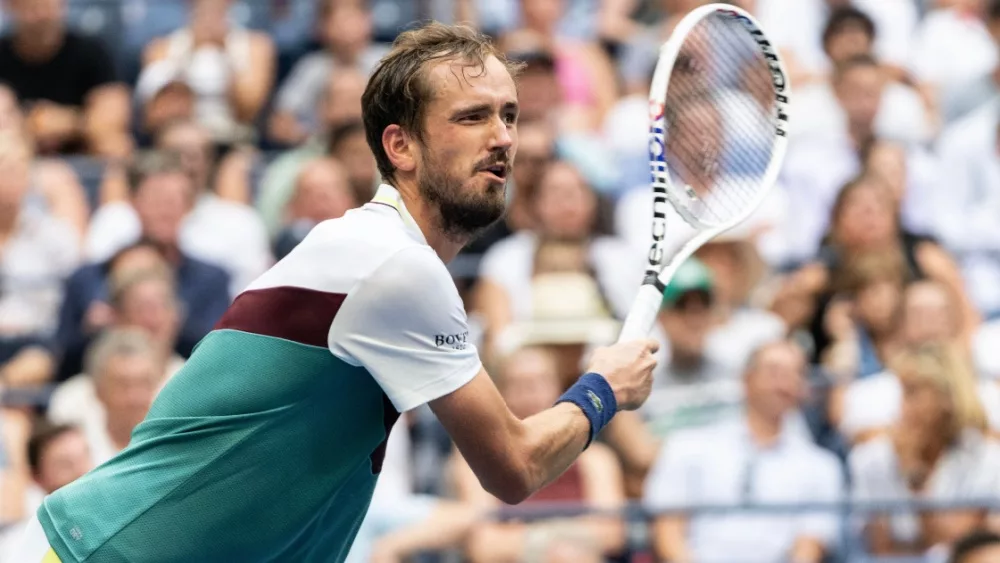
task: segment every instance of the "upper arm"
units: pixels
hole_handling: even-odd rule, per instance
[[[413,246],[400,250],[351,288],[332,324],[329,335],[329,346],[334,355],[351,364],[363,366],[374,378],[399,412],[407,411],[459,389],[478,375],[491,385],[484,392],[490,392],[499,401],[499,396],[483,370],[475,345],[468,341],[469,331],[462,301],[446,267],[429,248]]]

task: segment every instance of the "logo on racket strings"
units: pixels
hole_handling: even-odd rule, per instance
[[[776,134],[783,137],[787,136],[788,117],[787,113],[788,97],[786,93],[787,87],[787,78],[782,70],[778,55],[770,42],[753,21],[741,13],[731,10],[720,10],[720,12],[733,18],[741,23],[761,49],[762,54],[766,60],[772,77],[772,83],[776,93]]]

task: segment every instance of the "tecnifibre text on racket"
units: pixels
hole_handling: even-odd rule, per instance
[[[623,326],[619,341],[647,337],[661,306],[663,292],[679,266],[704,243],[746,220],[758,207],[775,183],[787,149],[789,88],[786,70],[774,47],[751,15],[733,5],[716,3],[695,9],[679,22],[668,41],[661,47],[650,90],[650,120],[649,143],[653,206],[652,239],[644,281]],[[668,220],[680,218],[693,231],[677,249],[665,246]]]

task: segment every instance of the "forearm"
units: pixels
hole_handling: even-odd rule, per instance
[[[517,439],[518,449],[526,461],[527,487],[529,495],[549,483],[564,472],[577,458],[587,444],[591,429],[589,421],[580,408],[573,404],[563,403],[521,421]]]
[[[810,538],[800,538],[795,543],[791,552],[790,563],[820,563],[824,556],[824,552],[823,545],[817,540]]]

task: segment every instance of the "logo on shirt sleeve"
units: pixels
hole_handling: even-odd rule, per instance
[[[448,348],[456,350],[463,350],[467,348],[469,332],[465,330],[465,332],[454,334],[439,334],[435,335],[435,346],[439,348]]]

